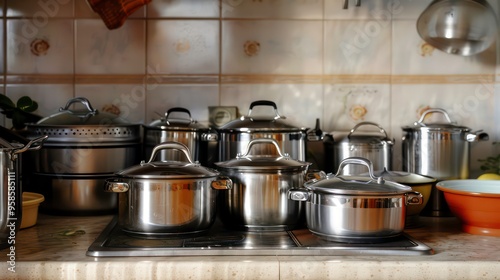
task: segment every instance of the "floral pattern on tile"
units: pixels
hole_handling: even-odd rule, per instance
[[[33,26],[29,20],[7,20],[7,74],[73,74],[73,33],[73,20],[54,19],[45,25],[39,27]]]
[[[219,87],[216,85],[206,85],[200,84],[198,85],[148,85],[146,120],[146,124],[147,124],[164,116],[166,111],[174,107],[183,107],[190,111],[192,119],[208,124],[209,114],[208,106],[218,106],[218,91]]]
[[[363,21],[344,20],[340,21],[325,21],[325,74],[371,74],[386,75],[391,73],[391,26],[390,21]]]
[[[79,2],[86,2],[86,0],[50,0],[46,1],[36,0],[26,0],[18,1],[7,0],[6,15],[8,17],[33,17],[32,20],[33,25],[39,27],[46,24],[51,18],[66,17],[73,17],[74,1]]]
[[[219,71],[219,26],[218,21],[210,20],[148,20],[147,45],[147,65],[156,69],[161,69],[157,72],[165,74],[217,74]]]
[[[318,84],[227,84],[221,86],[221,106],[237,106],[240,115],[248,116],[250,104],[255,101],[262,100],[272,101],[276,104],[279,115],[286,117],[285,121],[289,124],[298,127],[302,127],[313,128],[316,120],[319,117],[322,129],[324,125],[323,118],[323,86]],[[262,116],[275,117],[276,114],[271,106],[257,106],[252,109],[251,116]]]
[[[465,84],[455,85],[451,84],[443,85],[392,85],[391,117],[392,122],[391,126],[397,141],[402,139],[403,134],[402,127],[411,125],[420,118],[422,109],[427,107],[444,109],[448,114],[452,122],[456,122],[457,125],[468,127],[473,131],[482,130],[492,136],[496,133],[496,126],[492,119],[495,114],[494,102],[495,98],[494,84]],[[491,140],[478,142],[470,143],[471,151],[471,172],[480,168],[477,159],[486,157],[491,154]],[[442,114],[438,113],[433,113],[431,118],[423,120],[426,122],[431,123],[439,121],[445,121]],[[400,164],[402,159],[401,148],[399,144],[395,153],[395,160]]]
[[[148,18],[218,18],[220,9],[219,6],[219,0],[153,0],[147,7],[147,12]],[[241,1],[245,1],[243,0],[233,0],[230,2]]]
[[[87,20],[84,19],[76,21],[76,35],[75,72],[78,74],[145,74],[145,22],[141,20],[129,20],[119,29],[110,31],[104,26],[100,20]]]
[[[384,128],[389,135],[391,134],[390,127],[390,85],[384,84],[379,85],[371,84],[367,84],[363,85],[359,84],[339,84],[337,85],[327,85],[325,88],[324,106],[328,108],[325,112],[325,128],[328,132],[339,131],[348,131],[361,122],[373,122]],[[369,124],[366,128],[370,129]]]
[[[222,74],[307,74],[316,75],[322,73],[322,23],[317,21],[238,21],[228,20],[222,22]],[[249,52],[249,47],[259,49]]]
[[[145,85],[141,84],[132,84],[122,85],[118,84],[112,85],[105,85],[101,84],[91,85],[76,85],[75,90],[75,96],[86,97],[89,101],[93,108],[102,111],[119,115],[125,119],[132,123],[143,123],[144,121],[146,99],[147,95]]]
[[[477,55],[468,57],[456,55],[448,54],[434,48],[423,41],[418,34],[414,20],[398,20],[393,22],[393,44],[392,62],[393,74],[398,75],[442,75],[451,74],[455,75],[466,74],[493,74],[495,70],[496,60],[496,46],[493,46],[487,50]]]
[[[323,1],[319,0],[221,0],[222,17],[227,18],[242,18],[287,19],[323,19]]]

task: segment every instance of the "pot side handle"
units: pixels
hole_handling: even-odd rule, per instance
[[[224,176],[221,176],[211,183],[211,187],[216,190],[227,190],[232,189],[233,185],[233,184],[232,180],[228,177]]]
[[[128,191],[130,187],[129,186],[127,183],[119,181],[115,179],[107,179],[106,181],[105,179],[105,184],[104,191],[106,192],[123,193]]]
[[[406,204],[409,205],[419,205],[423,203],[423,197],[421,193],[414,191],[406,193]]]
[[[308,191],[303,189],[290,189],[288,192],[288,198],[295,201],[309,201],[310,199],[310,195]]]

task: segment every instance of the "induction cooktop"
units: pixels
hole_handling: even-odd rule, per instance
[[[313,234],[306,228],[287,231],[260,232],[246,231],[237,231],[225,228],[221,223],[216,222],[208,231],[201,234],[189,235],[172,235],[151,237],[132,235],[123,230],[117,223],[117,217],[115,217],[92,244],[85,255],[95,257],[156,256],[219,256],[230,255],[263,256],[311,256],[330,255],[334,256],[349,255],[430,255],[434,253],[430,247],[416,240],[409,235],[404,233],[394,238],[372,243],[350,243],[327,241]]]

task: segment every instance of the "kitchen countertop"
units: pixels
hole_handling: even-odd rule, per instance
[[[479,236],[461,232],[459,221],[453,217],[420,217],[422,227],[404,230],[409,235],[431,247],[436,254],[416,256],[371,256],[367,255],[345,256],[208,256],[184,257],[87,257],[86,250],[114,216],[71,217],[40,214],[36,226],[21,230],[16,235],[15,272],[9,271],[8,255],[11,250],[5,249],[0,251],[0,260],[2,264],[0,278],[5,279],[334,279],[500,279],[500,237]]]

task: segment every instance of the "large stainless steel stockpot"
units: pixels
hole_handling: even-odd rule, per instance
[[[134,234],[154,236],[177,234],[187,234],[201,232],[209,229],[216,217],[216,202],[217,190],[226,190],[232,188],[232,183],[230,179],[219,175],[217,171],[203,166],[192,161],[188,148],[183,143],[168,142],[157,145],[153,150],[151,157],[148,162],[142,162],[138,165],[130,167],[124,170],[117,172],[115,177],[107,179],[105,185],[105,191],[119,193],[119,204],[118,223],[124,231]],[[153,161],[163,149],[176,149],[185,155],[187,161]]]
[[[471,132],[470,128],[454,124],[445,110],[438,108],[432,108],[424,112],[418,121],[412,125],[403,127],[402,151],[403,155],[402,170],[410,172],[420,174],[432,177],[438,180],[465,179],[469,178],[470,160],[470,143],[489,139],[487,134],[481,131]],[[434,186],[431,195],[431,199],[424,209],[423,214],[433,216],[450,216],[451,214],[444,198],[443,193]],[[446,122],[424,123],[425,117],[432,113],[437,113],[444,117]]]
[[[288,190],[302,187],[308,167],[311,163],[294,160],[287,154],[282,153],[276,140],[264,138],[250,140],[245,151],[234,159],[228,161],[215,163],[221,173],[231,178],[233,182],[233,188],[227,192],[221,193],[220,206],[220,214],[221,220],[226,226],[245,229],[251,231],[279,231],[292,229],[302,224],[304,217],[304,206],[302,202],[288,200],[287,195]],[[271,154],[256,155],[251,153],[252,148],[262,148],[262,146],[273,146],[276,151]]]
[[[59,109],[57,113],[42,119],[35,124],[28,124],[27,129],[31,136],[48,135],[49,139],[40,151],[32,155],[34,175],[30,180],[31,191],[39,192],[45,196],[45,200],[40,206],[42,211],[54,214],[84,215],[95,214],[106,214],[116,212],[117,208],[117,201],[116,194],[105,193],[98,185],[102,185],[103,177],[113,176],[115,172],[138,163],[140,159],[141,137],[141,124],[132,124],[117,115],[94,109],[86,98],[78,97],[68,101],[65,107]],[[64,205],[70,206],[65,209]]]
[[[410,187],[386,180],[382,177],[374,176],[372,163],[365,158],[352,157],[343,160],[336,174],[329,174],[320,179],[313,179],[304,184],[305,190],[289,190],[289,199],[296,201],[306,201],[306,218],[307,226],[311,232],[325,239],[343,242],[374,242],[386,240],[400,235],[404,229],[407,204],[422,204],[422,194],[413,191]],[[368,167],[369,177],[365,177],[340,174],[341,169],[348,164],[356,164]]]
[[[25,143],[15,142],[9,142],[12,140],[3,138],[6,129],[2,127],[0,142],[0,174],[1,178],[0,185],[0,249],[6,248],[13,245],[12,240],[9,241],[9,237],[13,237],[20,227],[22,218],[22,199],[21,168],[20,157],[21,153],[31,150],[37,150],[41,148],[43,143],[47,138],[47,136],[43,136]]]
[[[285,117],[279,114],[275,103],[271,101],[261,100],[252,102],[249,108],[248,115],[232,121],[218,129],[219,137],[219,161],[224,161],[234,159],[238,153],[245,151],[250,140],[260,138],[268,138],[276,140],[281,150],[287,151],[292,159],[306,161],[306,146],[307,128],[298,128],[284,122]],[[257,117],[252,116],[252,109],[257,106],[271,106],[274,110],[275,116]],[[277,155],[277,151],[268,149],[266,145],[257,149],[253,149],[251,154],[258,154]]]
[[[365,158],[371,161],[375,170],[382,170],[385,168],[391,170],[392,166],[392,157],[393,153],[394,139],[389,138],[385,130],[378,124],[371,122],[360,122],[347,132],[331,132],[333,140],[333,154],[328,156],[333,158],[333,170],[338,170],[341,161],[350,157],[360,157]],[[364,166],[354,165],[349,165],[341,171],[341,175],[359,174],[364,171]],[[377,128],[378,131],[371,131],[361,130],[362,127],[366,127],[371,126]]]
[[[182,143],[187,146],[191,153],[191,158],[205,166],[210,166],[216,161],[217,145],[217,133],[211,132],[209,128],[192,119],[190,111],[187,109],[179,107],[175,107],[168,110],[162,118],[154,121],[149,124],[144,126],[144,133],[143,142],[145,158],[149,157],[154,147],[161,143],[170,141]],[[181,160],[184,156],[175,150],[169,149],[161,151],[160,159]],[[187,118],[178,118],[179,113],[187,116]]]

